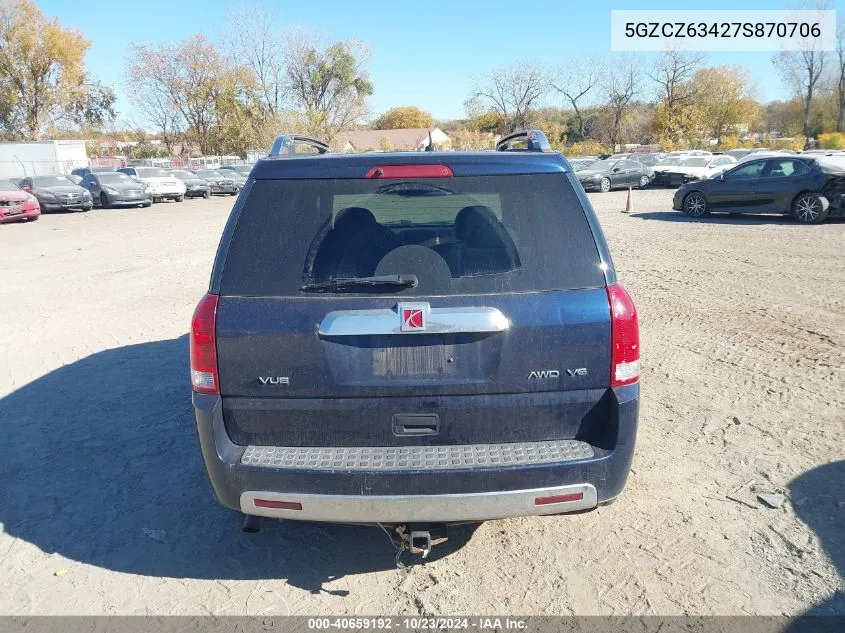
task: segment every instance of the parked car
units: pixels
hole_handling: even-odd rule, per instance
[[[77,168],[72,170],[71,174],[80,177],[84,177],[92,173],[103,173],[114,172],[118,169],[114,167],[94,167],[92,168],[86,167],[82,168]]]
[[[577,172],[587,168],[598,160],[598,157],[577,157],[575,158],[568,159],[568,161],[572,167],[574,172]]]
[[[791,214],[798,221],[804,223],[819,223],[829,216],[843,216],[842,198],[845,193],[845,167],[818,159],[796,156],[756,158],[740,164],[714,178],[691,182],[681,186],[676,192],[673,199],[673,208],[693,217],[702,217],[713,212],[748,213],[756,214],[765,213]]]
[[[577,172],[577,178],[586,191],[596,191],[606,192],[618,187],[634,187],[645,188],[651,181],[654,173],[652,169],[635,160],[607,158],[595,162],[587,168]]]
[[[223,174],[216,170],[206,170],[202,169],[194,171],[198,176],[208,182],[212,195],[221,194],[236,195],[240,188],[233,178]]]
[[[83,179],[82,186],[88,190],[96,204],[104,209],[119,206],[138,206],[149,207],[152,203],[152,191],[150,187],[121,172],[114,172],[110,173],[91,173]]]
[[[685,182],[711,177],[724,171],[737,163],[733,157],[725,155],[714,155],[710,156],[689,156],[672,159],[665,159],[655,167],[654,183],[658,185],[679,186]],[[666,164],[666,161],[672,161],[672,165]]]
[[[191,171],[179,170],[174,170],[168,173],[179,179],[185,184],[186,190],[185,196],[189,198],[198,197],[208,198],[211,194],[211,187],[209,182]]]
[[[40,206],[36,197],[20,188],[14,181],[0,179],[0,223],[23,221],[36,221],[40,216]]]
[[[614,500],[623,490],[634,452],[639,394],[639,337],[635,306],[618,280],[597,218],[566,162],[538,130],[505,136],[496,151],[293,155],[295,143],[308,143],[325,153],[329,146],[305,137],[282,136],[250,172],[251,194],[234,207],[220,243],[208,292],[199,302],[191,323],[190,358],[194,408],[200,447],[217,501],[245,515],[244,530],[257,530],[259,517],[408,526],[411,551],[427,553],[437,526],[450,523],[587,510]],[[528,150],[507,151],[513,137],[527,139]]]
[[[635,160],[649,167],[652,167],[658,163],[660,159],[657,154],[634,152],[630,152],[628,153],[622,153],[614,154],[609,158],[618,159],[628,159]]]
[[[61,174],[56,176],[42,176],[28,177],[19,181],[19,186],[25,191],[29,192],[37,198],[42,212],[52,211],[73,210],[90,211],[93,205],[93,201],[89,192]]]
[[[761,150],[757,151],[754,151],[738,159],[738,163],[743,163],[751,160],[755,160],[764,157],[793,156],[798,155],[797,152],[790,150]]]
[[[118,169],[118,171],[134,178],[149,187],[153,202],[156,202],[168,199],[178,202],[183,202],[186,191],[185,184],[180,180],[157,167],[138,166],[136,167],[126,167]]]
[[[226,165],[221,167],[216,171],[218,171],[225,176],[231,178],[241,189],[245,184],[252,167],[251,165]]]

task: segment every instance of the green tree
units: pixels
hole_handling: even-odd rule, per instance
[[[306,126],[305,131],[325,138],[330,141],[341,131],[348,129],[361,122],[369,112],[368,97],[373,94],[374,89],[366,69],[369,58],[368,48],[364,42],[352,39],[325,45],[319,42],[314,36],[300,31],[289,39],[286,60],[287,82],[301,123]]]
[[[4,0],[0,5],[0,90],[4,94],[0,104],[0,124],[5,137],[36,139],[47,127],[65,123],[102,125],[106,120],[115,118],[113,107],[115,96],[112,90],[90,80],[85,71],[84,58],[90,44],[77,30],[63,28],[56,20],[48,20],[32,0]]]
[[[374,129],[398,129],[429,128],[433,127],[433,119],[431,114],[420,109],[414,106],[403,106],[389,109],[378,118],[374,123]]]
[[[700,69],[694,77],[692,83],[700,118],[701,125],[708,134],[719,141],[724,136],[736,131],[739,126],[744,125],[751,127],[760,115],[760,105],[753,99],[754,87],[745,68],[738,66],[721,66]]]

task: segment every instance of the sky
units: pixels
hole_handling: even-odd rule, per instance
[[[379,2],[371,3],[358,0],[263,0],[276,9],[284,27],[306,27],[338,40],[353,37],[368,41],[373,52],[369,70],[375,90],[370,103],[375,116],[393,106],[415,105],[441,119],[462,118],[473,80],[494,69],[527,60],[546,65],[563,65],[571,57],[586,54],[610,57],[610,10],[615,9],[682,9],[678,2],[603,2],[567,1],[436,0]],[[130,42],[173,43],[203,31],[212,40],[223,39],[230,11],[245,4],[236,0],[148,0],[126,3],[104,0],[35,0],[45,14],[82,31],[92,43],[86,60],[89,74],[117,90],[118,123],[142,124],[132,108],[123,78]],[[771,63],[772,52],[720,52],[707,54],[708,65],[739,64],[748,67],[756,83],[758,99],[765,102],[789,97]],[[691,8],[722,9],[785,9],[794,3],[788,0],[746,1],[713,0]],[[845,0],[834,0],[833,9],[845,10]],[[638,53],[649,63],[654,53]],[[547,105],[564,105],[562,101],[551,99]]]

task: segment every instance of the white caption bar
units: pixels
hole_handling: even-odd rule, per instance
[[[760,51],[835,50],[836,10],[611,10],[611,51],[662,51],[668,49],[694,51]]]

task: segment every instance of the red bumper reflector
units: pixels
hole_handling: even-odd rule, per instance
[[[535,506],[570,502],[583,500],[583,495],[582,491],[577,493],[573,493],[562,495],[543,497],[535,498]]]
[[[254,503],[256,507],[260,507],[276,509],[297,510],[302,510],[302,505],[298,502],[291,502],[259,499],[255,499]]]
[[[416,165],[388,165],[372,167],[367,173],[366,177],[371,179],[408,178],[432,178],[453,177],[453,172],[448,166],[439,164],[420,164]]]

